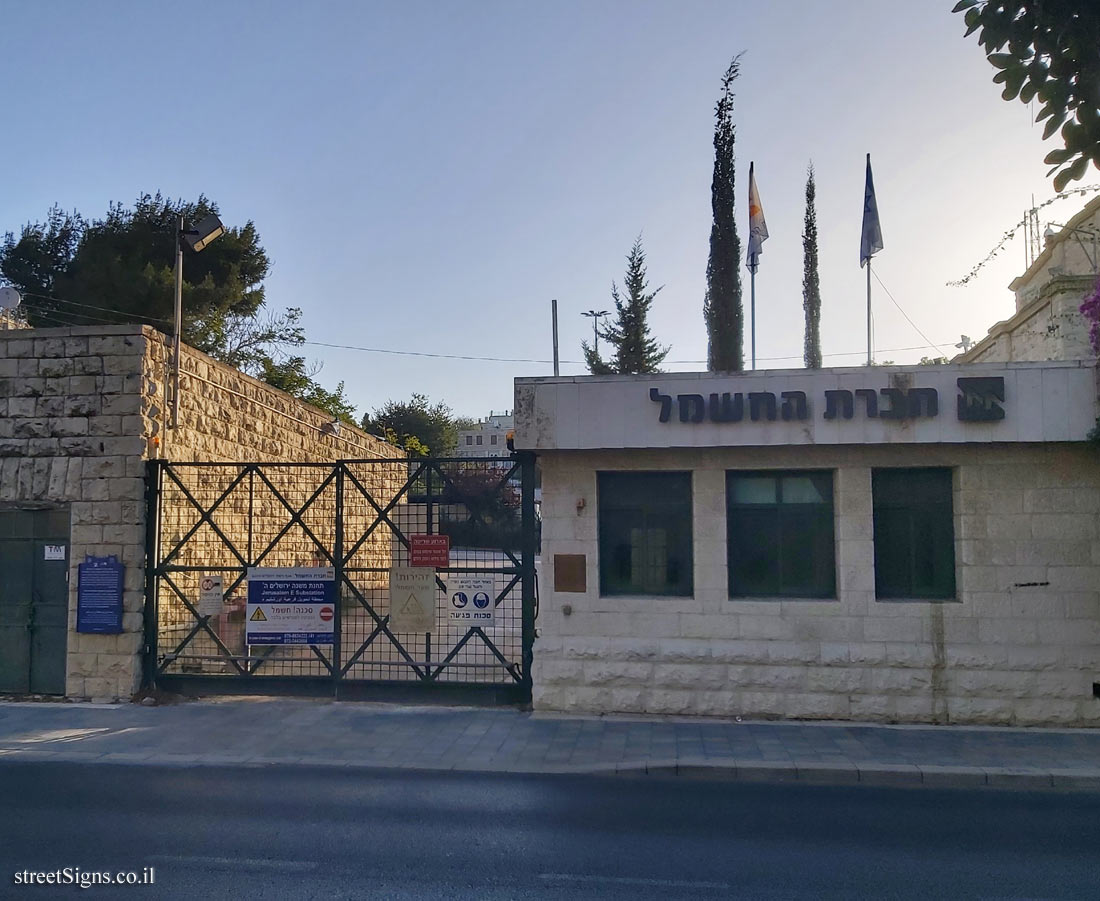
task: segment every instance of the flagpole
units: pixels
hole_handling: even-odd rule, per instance
[[[751,369],[755,370],[756,359],[755,342],[755,266],[750,271],[750,303],[751,325]]]
[[[872,346],[872,331],[871,308],[871,259],[868,257],[867,264],[867,366],[873,365]]]

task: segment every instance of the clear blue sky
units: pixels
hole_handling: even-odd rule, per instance
[[[650,318],[655,337],[672,345],[668,369],[697,369],[707,354],[701,311],[708,249],[713,110],[722,73],[734,53],[745,51],[736,102],[739,231],[747,234],[747,170],[753,159],[770,234],[758,274],[757,355],[771,367],[802,366],[801,236],[805,168],[811,157],[817,169],[824,349],[827,365],[859,364],[864,352],[865,275],[858,264],[865,153],[871,152],[885,243],[874,270],[920,328],[949,353],[962,332],[975,338],[1014,310],[1006,284],[1025,267],[1019,239],[967,289],[944,287],[979,261],[1031,203],[1053,195],[1042,159],[1047,149],[1023,104],[1004,102],[973,36],[967,40],[951,2],[652,2],[231,2],[3,2],[0,6],[0,82],[3,90],[0,231],[39,217],[55,202],[93,216],[146,190],[193,198],[202,191],[219,203],[227,224],[253,220],[274,263],[266,291],[270,307],[301,306],[311,340],[396,350],[549,360],[549,299],[559,299],[562,359],[575,362],[591,326],[581,310],[611,308],[609,289],[635,236],[642,233],[652,285],[663,285]],[[511,407],[513,376],[550,374],[549,364],[469,362],[310,347],[309,356],[323,362],[322,383],[342,381],[361,412],[418,390],[468,416]],[[907,363],[934,351],[914,330],[875,283],[877,358]],[[1063,221],[1085,202],[1080,198],[1050,206],[1043,217]]]

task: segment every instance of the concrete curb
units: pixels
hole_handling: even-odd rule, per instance
[[[968,789],[1049,790],[1100,793],[1100,769],[1082,770],[899,764],[869,764],[747,760],[737,761],[716,761],[700,759],[582,763],[578,764],[527,764],[518,760],[504,760],[477,767],[438,766],[414,760],[391,764],[367,760],[314,757],[275,757],[217,754],[208,755],[120,753],[97,754],[0,748],[0,763],[65,763],[128,766],[159,766],[171,768],[226,767],[250,768],[296,766],[381,772],[395,770],[440,773],[618,776],[632,778],[675,778],[767,784],[793,784],[823,786],[916,787]]]

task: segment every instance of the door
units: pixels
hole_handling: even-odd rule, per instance
[[[0,691],[17,693],[64,694],[65,685],[68,618],[69,509],[0,511]]]

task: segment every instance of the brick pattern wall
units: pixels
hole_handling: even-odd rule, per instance
[[[395,448],[345,425],[338,438],[320,433],[330,416],[186,347],[179,430],[167,432],[168,340],[156,331],[140,325],[72,328],[0,331],[0,509],[69,505],[71,511],[70,590],[67,695],[76,698],[126,698],[139,686],[143,623],[145,540],[145,459],[156,454],[177,460],[320,461],[364,457],[399,458]],[[75,633],[77,565],[87,555],[116,555],[126,565],[122,635],[88,635]],[[269,561],[273,566],[313,559],[302,537],[295,537]],[[361,475],[382,496],[400,477],[400,464]],[[239,507],[227,506],[224,527],[238,536],[245,526]],[[380,536],[365,552],[388,560],[390,545]],[[288,499],[301,496],[301,481],[288,472],[284,480]],[[180,505],[166,515],[181,517],[174,531],[170,520],[166,532],[177,533],[187,515]]]
[[[135,688],[136,661],[142,644],[142,614],[144,594],[144,421],[142,415],[142,364],[146,340],[138,329],[96,328],[0,331],[0,508],[71,505],[71,543],[69,549],[70,618],[67,694],[74,697],[110,698],[129,695]],[[75,633],[77,566],[88,555],[116,555],[125,566],[123,634],[111,636]]]
[[[800,448],[556,453],[543,455],[543,589],[533,670],[535,709],[922,722],[1100,725],[1100,701],[1092,696],[1092,683],[1100,679],[1100,469],[1094,448],[1082,445],[1042,445]],[[837,601],[728,599],[724,475],[728,469],[834,469]],[[596,470],[693,470],[694,597],[599,597]],[[875,601],[871,469],[882,466],[943,466],[952,468],[958,602],[881,602]],[[587,593],[554,593],[552,566],[554,554],[587,554]]]
[[[163,436],[158,449],[171,462],[329,463],[341,459],[384,459],[392,463],[357,463],[352,467],[355,477],[383,508],[403,486],[407,471],[401,451],[344,423],[337,434],[325,433],[332,417],[191,348],[184,348],[181,364],[179,428],[168,428],[168,410],[148,422],[148,433]],[[332,471],[330,466],[270,466],[260,476],[247,477],[220,505],[214,519],[225,536],[249,560],[277,542],[260,563],[265,566],[306,566],[329,565],[317,543],[297,524],[279,538],[293,511],[298,511],[320,490],[301,518],[326,551],[335,546],[336,482],[321,487]],[[182,483],[205,508],[211,506],[241,471],[240,465],[175,469]],[[170,478],[165,481],[161,539],[169,548],[182,539],[199,519],[199,513]],[[239,561],[209,526],[203,526],[171,562],[187,566],[240,566]],[[194,625],[194,617],[167,586],[160,587],[159,628],[162,644],[181,641]],[[273,649],[263,672],[291,675],[323,675],[323,665],[307,647]],[[175,671],[219,674],[229,671],[213,640],[203,632],[186,649],[192,658],[182,661]],[[349,547],[375,519],[374,507],[350,484],[346,485],[343,523]],[[149,384],[170,384],[170,341],[164,336],[152,333],[145,365]],[[377,529],[356,554],[354,565],[388,568],[392,553],[386,529]],[[237,617],[215,617],[216,631],[233,653],[244,653],[244,623]],[[174,583],[193,603],[197,598],[200,572],[173,574]],[[377,588],[387,580],[383,574],[369,573],[357,577],[359,589]],[[354,613],[360,609],[346,587],[343,591],[344,608]],[[245,593],[242,587],[235,595],[243,601]]]

